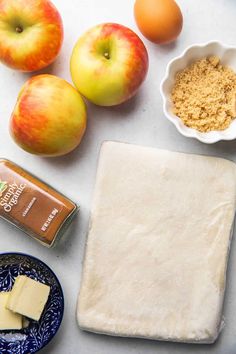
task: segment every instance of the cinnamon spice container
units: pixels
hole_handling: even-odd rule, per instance
[[[54,189],[17,165],[10,161],[5,159],[0,159],[0,216],[20,229],[47,247],[51,247],[59,236],[62,235],[65,229],[78,209],[76,204]]]

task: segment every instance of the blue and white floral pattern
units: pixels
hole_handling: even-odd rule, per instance
[[[29,327],[20,331],[0,331],[0,354],[28,354],[37,352],[50,342],[49,341],[53,338],[60,326],[63,317],[64,307],[64,300],[61,286],[55,275],[46,264],[35,258],[27,255],[15,253],[9,253],[7,254],[0,254],[0,291],[10,291],[14,283],[15,279],[18,275],[25,275],[33,279],[49,285],[51,290],[50,291],[49,299],[39,322],[30,320],[30,324]]]

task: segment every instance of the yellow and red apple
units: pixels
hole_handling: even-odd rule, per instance
[[[19,146],[28,152],[44,156],[57,156],[66,154],[75,149],[79,144],[82,138],[86,128],[86,106],[81,96],[77,90],[66,81],[56,76],[46,74],[34,76],[25,83],[20,92],[10,121],[10,132],[12,137]]]
[[[71,73],[73,81],[78,90],[88,99],[97,105],[106,106],[110,106],[119,104],[129,99],[135,94],[145,78],[148,70],[148,53],[141,39],[130,29],[122,25],[111,23],[107,23],[93,27],[80,37],[73,50],[71,61]]]
[[[11,68],[27,72],[35,71],[44,68],[53,62],[59,53],[63,39],[63,26],[61,17],[55,6],[48,0],[0,0],[0,61]]]

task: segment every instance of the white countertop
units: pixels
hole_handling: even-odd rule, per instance
[[[81,212],[71,226],[64,240],[55,249],[46,249],[4,221],[0,221],[0,251],[15,251],[29,253],[43,260],[56,272],[63,286],[65,298],[65,315],[60,331],[51,343],[40,353],[61,354],[155,354],[176,354],[193,353],[236,354],[236,348],[236,280],[233,272],[236,266],[236,244],[233,240],[230,260],[224,313],[226,318],[226,327],[215,345],[188,345],[133,339],[116,338],[82,332],[77,326],[75,316],[76,304],[80,281],[91,199],[95,179],[97,159],[101,143],[105,140],[116,140],[171,150],[219,156],[236,161],[236,141],[219,143],[209,146],[194,140],[182,137],[171,123],[166,120],[162,112],[162,101],[159,90],[159,86],[169,60],[180,53],[190,44],[217,39],[226,44],[236,45],[236,0],[178,0],[184,15],[184,26],[182,34],[176,43],[161,47],[144,40],[149,52],[150,60],[150,69],[147,79],[138,95],[127,103],[114,108],[100,108],[90,105],[88,111],[88,126],[86,134],[79,148],[66,157],[46,159],[28,154],[15,145],[8,134],[8,122],[20,87],[30,75],[13,71],[0,64],[0,156],[8,158],[29,170],[67,195],[77,201],[81,208]],[[65,35],[63,48],[57,62],[42,72],[56,74],[71,82],[69,67],[70,54],[76,40],[87,28],[102,22],[117,22],[128,26],[138,32],[133,16],[133,0],[110,1],[106,0],[53,0],[64,20]]]

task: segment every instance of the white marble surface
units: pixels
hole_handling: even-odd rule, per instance
[[[13,160],[26,168],[77,201],[81,207],[81,212],[70,228],[66,238],[55,249],[47,250],[5,222],[0,221],[0,251],[22,251],[40,258],[53,268],[61,281],[65,296],[65,316],[59,333],[42,353],[59,354],[143,354],[178,354],[192,353],[236,354],[236,323],[235,319],[236,307],[236,283],[234,273],[236,265],[236,243],[232,244],[225,305],[226,326],[216,345],[188,345],[131,339],[116,338],[86,333],[79,330],[76,323],[75,312],[80,280],[92,192],[94,184],[99,147],[104,139],[117,140],[172,150],[220,156],[236,160],[236,141],[219,143],[209,146],[196,141],[182,137],[165,118],[162,112],[162,102],[159,90],[159,85],[169,60],[191,44],[216,39],[220,40],[224,43],[236,46],[236,0],[179,0],[184,16],[184,28],[181,36],[175,44],[159,47],[144,40],[150,55],[150,70],[146,81],[136,98],[119,107],[103,109],[89,105],[89,118],[87,132],[80,147],[68,156],[51,159],[41,158],[25,153],[14,144],[8,133],[8,121],[20,87],[30,75],[12,71],[0,64],[0,156]],[[117,22],[128,26],[137,31],[133,16],[133,0],[121,0],[117,1],[101,0],[53,0],[63,16],[65,31],[64,45],[56,63],[42,72],[58,75],[70,81],[69,64],[71,50],[78,37],[89,27],[102,22]]]

